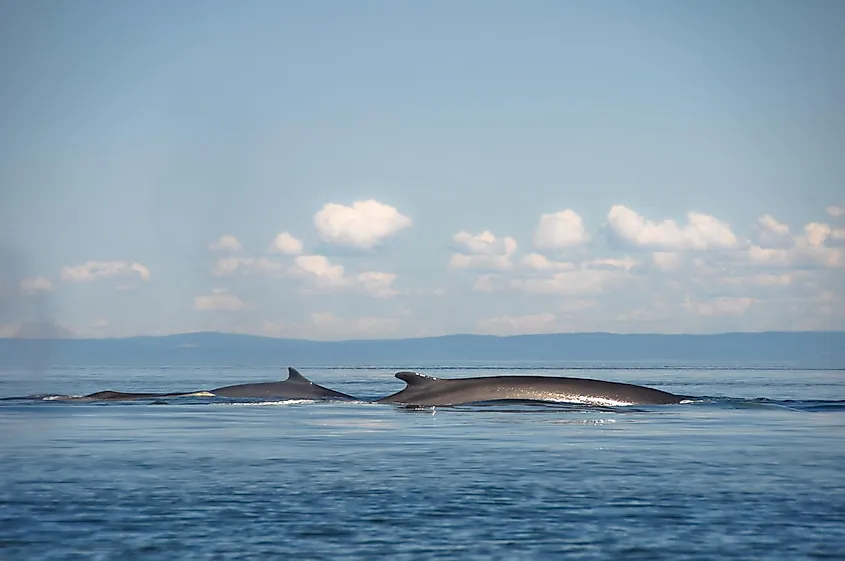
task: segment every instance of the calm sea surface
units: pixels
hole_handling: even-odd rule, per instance
[[[0,401],[0,561],[48,559],[553,559],[845,559],[845,371],[703,367],[545,368],[517,367],[426,367],[420,371],[442,377],[523,374],[577,376],[635,383],[705,399],[672,406],[598,408],[551,405],[481,405],[417,410],[367,403],[276,402],[261,404],[202,398],[103,404],[31,400]],[[0,371],[0,397],[40,394],[84,394],[100,390],[179,391],[286,378],[280,368],[92,368]],[[367,400],[397,391],[405,385],[393,377],[394,368],[300,368],[314,382]]]

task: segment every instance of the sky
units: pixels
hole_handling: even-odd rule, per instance
[[[5,0],[0,9],[0,336],[124,337],[208,330],[313,339],[397,338],[464,333],[512,334],[558,332],[673,333],[845,329],[845,3],[837,0],[801,2],[545,1],[205,1]]]

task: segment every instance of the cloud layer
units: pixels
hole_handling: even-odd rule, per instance
[[[352,337],[446,333],[449,322],[458,330],[502,334],[566,331],[697,331],[743,329],[845,329],[845,229],[840,206],[830,205],[824,211],[832,223],[819,220],[800,225],[787,224],[771,214],[761,214],[747,228],[748,238],[740,236],[722,219],[697,211],[687,211],[684,220],[645,216],[623,205],[612,205],[603,223],[590,224],[571,208],[539,214],[523,251],[516,237],[489,229],[456,231],[449,239],[426,238],[441,260],[406,275],[395,269],[391,258],[377,251],[379,246],[413,225],[411,219],[393,206],[371,199],[344,205],[328,203],[314,213],[314,231],[295,234],[281,226],[277,235],[252,248],[229,233],[208,242],[207,278],[217,286],[192,296],[186,307],[212,322],[201,325],[267,334]],[[38,295],[63,293],[64,286],[88,284],[125,290],[152,281],[150,267],[132,260],[90,261],[61,267],[56,278],[35,274],[19,277],[10,288],[35,303]],[[269,312],[267,299],[254,292],[259,286],[296,305],[297,319],[282,319]],[[66,332],[99,336],[111,334],[112,318],[97,317],[81,327],[66,328]],[[327,244],[359,250],[346,255],[321,254]],[[20,333],[23,327],[4,322],[1,333]],[[602,243],[608,237],[594,235],[603,230],[615,244]]]

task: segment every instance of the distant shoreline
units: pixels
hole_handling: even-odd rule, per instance
[[[0,366],[68,365],[220,365],[224,364],[282,366],[409,364],[452,364],[460,362],[510,362],[519,361],[562,364],[584,362],[672,364],[687,362],[721,365],[753,362],[775,366],[845,368],[845,331],[773,331],[706,334],[647,334],[571,333],[500,336],[460,334],[418,338],[328,341],[272,338],[263,336],[209,332],[99,339],[66,338],[48,339],[0,338]]]

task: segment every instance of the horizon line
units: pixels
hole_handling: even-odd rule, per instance
[[[339,339],[312,339],[270,336],[258,334],[200,330],[158,335],[148,335],[142,334],[125,336],[91,337],[62,336],[56,337],[38,337],[22,336],[0,337],[0,341],[122,341],[136,339],[160,339],[201,335],[214,335],[306,343],[319,343],[323,344],[340,343],[383,342],[418,341],[459,337],[493,338],[506,339],[532,337],[598,335],[624,337],[628,336],[635,337],[713,337],[737,335],[796,334],[845,334],[845,330],[776,330],[754,331],[732,331],[705,333],[663,333],[659,332],[627,333],[604,331],[580,331],[531,333],[500,335],[494,334],[460,333],[415,337]]]

